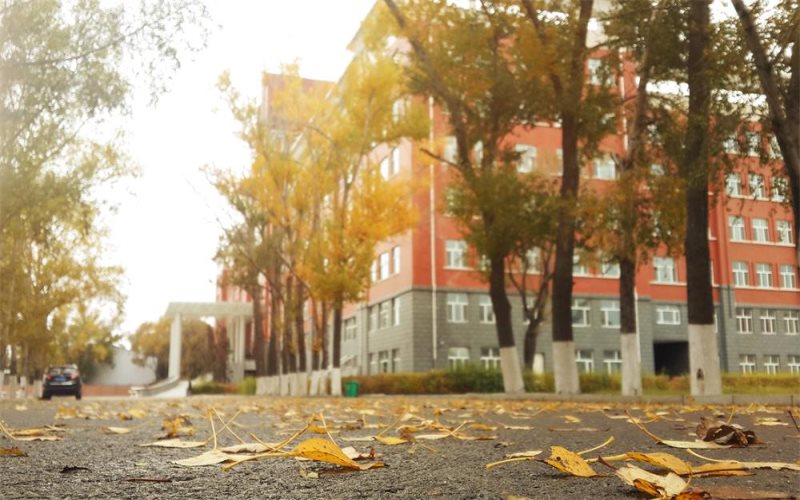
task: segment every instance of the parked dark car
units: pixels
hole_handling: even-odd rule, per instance
[[[82,384],[79,370],[77,366],[73,364],[71,365],[49,366],[44,375],[43,380],[42,398],[48,400],[53,395],[69,395],[73,396],[77,399],[81,399],[82,395]]]

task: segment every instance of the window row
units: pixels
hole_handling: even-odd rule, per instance
[[[730,239],[732,241],[750,241],[766,243],[771,242],[788,245],[793,243],[792,224],[787,220],[776,220],[774,238],[770,235],[769,220],[764,218],[752,218],[750,228],[750,239],[747,238],[745,217],[739,216],[729,216],[728,220]]]
[[[784,311],[782,314],[782,320],[779,324],[777,311],[766,309],[759,312],[758,320],[759,332],[766,335],[773,335],[778,333],[778,326],[782,325],[783,333],[787,335],[797,335],[800,331],[800,311]],[[752,334],[754,331],[754,320],[753,309],[749,308],[737,307],[735,311],[736,329],[739,334]]]
[[[469,295],[465,293],[446,293],[446,321],[452,323],[463,323],[467,322],[467,309],[469,305]],[[478,296],[479,314],[479,321],[482,323],[495,323],[495,317],[493,311],[493,307],[490,296],[485,294]]]
[[[392,276],[400,273],[401,267],[401,251],[399,246],[395,246],[389,251],[379,254],[378,259],[372,262],[371,271],[371,278],[372,282],[376,282],[384,280]]]
[[[788,372],[792,374],[800,374],[800,355],[792,355],[790,354],[785,356],[785,363],[781,364],[781,356],[778,354],[764,355],[760,371],[769,374],[776,374],[780,372]],[[739,365],[741,373],[747,374],[756,372],[758,368],[757,362],[755,354],[743,354],[739,356]]]
[[[367,322],[367,328],[368,332],[374,332],[380,329],[385,329],[400,324],[400,301],[398,297],[375,304],[368,307]],[[351,337],[347,337],[347,319],[345,322],[345,341]],[[357,330],[357,326],[353,326],[353,338],[355,338],[355,333]],[[355,318],[350,318],[355,323]]]
[[[602,356],[602,370],[604,373],[613,374],[621,373],[622,369],[622,358],[619,350],[604,350]],[[587,349],[580,349],[575,351],[575,357],[578,370],[579,373],[593,373],[595,369],[594,351]]]
[[[761,288],[774,288],[776,284],[773,277],[774,265],[769,263],[754,263],[755,279],[751,281],[751,268],[749,262],[741,261],[734,261],[732,264],[733,282],[734,286],[742,287],[755,286]],[[779,287],[783,289],[797,289],[797,280],[795,268],[792,264],[778,264]]]
[[[758,174],[747,174],[747,193],[745,193],[742,177],[737,173],[730,173],[725,180],[725,188],[727,195],[741,197],[748,195],[754,198],[762,200],[767,200],[767,187],[763,176]],[[786,179],[782,177],[773,177],[770,192],[772,201],[779,202],[784,202],[788,191],[788,185]]]
[[[467,366],[471,363],[471,357],[470,348],[466,347],[450,347],[448,350],[448,365],[449,369],[455,369]],[[480,353],[480,366],[486,369],[500,369],[500,352],[498,347],[482,347]]]
[[[386,373],[394,373],[399,371],[400,367],[400,349],[391,349],[369,354],[369,374]]]
[[[764,149],[761,135],[754,131],[747,131],[742,134],[735,133],[726,138],[723,144],[725,152],[732,154],[739,154],[743,152],[751,156],[759,156]],[[774,135],[770,135],[767,140],[769,147],[767,153],[770,157],[774,159],[782,157],[777,139]]]

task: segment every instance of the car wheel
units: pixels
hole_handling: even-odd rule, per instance
[[[42,395],[42,399],[45,400],[50,400],[51,398],[51,394],[44,392]]]
[[[82,399],[82,395],[81,392],[77,392],[75,395],[76,400],[80,400]]]

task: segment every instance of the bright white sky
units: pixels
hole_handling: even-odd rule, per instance
[[[279,71],[280,64],[299,60],[302,76],[336,81],[351,57],[345,47],[376,0],[208,0],[214,23],[221,26],[212,32],[205,50],[184,63],[172,82],[170,92],[162,96],[155,107],[143,104],[134,107],[132,120],[125,126],[129,133],[128,150],[141,169],[141,176],[126,183],[118,189],[119,211],[110,218],[111,232],[109,261],[123,266],[125,270],[123,290],[127,296],[126,316],[120,333],[132,333],[142,322],[159,320],[170,301],[214,301],[218,267],[212,260],[218,244],[225,205],[200,169],[204,164],[241,170],[249,164],[249,151],[235,135],[237,127],[227,112],[215,85],[218,75],[229,68],[234,84],[247,96],[259,97],[262,71]]]

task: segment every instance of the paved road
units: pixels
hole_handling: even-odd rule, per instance
[[[590,478],[571,477],[540,462],[516,462],[485,470],[485,464],[503,459],[509,453],[538,449],[547,457],[550,446],[557,445],[576,451],[591,448],[614,435],[615,441],[600,451],[587,454],[584,458],[615,455],[626,452],[668,452],[696,465],[703,461],[678,450],[660,445],[620,417],[627,410],[646,421],[657,418],[646,427],[663,439],[688,440],[701,416],[724,415],[725,420],[734,409],[733,422],[755,431],[766,445],[700,452],[717,459],[794,462],[800,458],[800,440],[785,407],[682,406],[585,403],[566,403],[449,397],[434,398],[364,397],[356,399],[288,399],[249,397],[192,398],[181,400],[104,400],[0,401],[0,419],[11,429],[63,424],[63,440],[48,442],[15,442],[0,437],[0,449],[16,445],[28,455],[24,457],[0,457],[0,498],[393,498],[506,498],[512,496],[536,498],[644,498],[612,475]],[[304,426],[312,414],[322,412],[338,443],[381,454],[386,467],[354,472],[319,462],[301,462],[288,458],[273,458],[241,464],[226,472],[218,465],[190,468],[172,463],[210,449],[167,449],[139,447],[163,434],[162,421],[185,415],[196,433],[184,440],[205,440],[213,435],[205,414],[212,407],[229,419],[238,413],[231,428],[249,443],[251,433],[265,441],[277,442]],[[759,470],[747,477],[692,478],[690,485],[703,488],[727,487],[739,492],[762,490],[797,494],[800,490],[800,472]],[[375,442],[346,442],[347,438],[375,435],[395,423],[383,436],[399,437],[397,426],[417,425],[408,431],[417,435],[435,430],[419,428],[426,419],[454,429],[468,421],[486,425],[463,425],[463,435],[490,437],[485,440],[444,439],[391,446]],[[776,418],[789,426],[756,426],[756,418]],[[100,429],[110,426],[131,428],[127,434],[104,434]],[[219,433],[219,446],[239,442],[228,432]],[[604,475],[612,470],[595,463],[595,470]],[[305,477],[315,471],[320,477]]]

